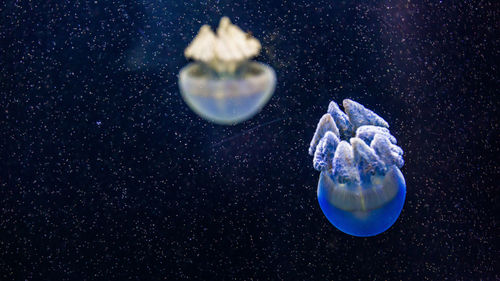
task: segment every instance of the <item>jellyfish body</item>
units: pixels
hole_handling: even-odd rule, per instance
[[[376,235],[383,232],[392,226],[399,216],[404,204],[406,193],[406,184],[400,169],[403,165],[403,151],[396,143],[396,139],[390,134],[387,122],[370,110],[351,100],[344,100],[343,104],[346,112],[342,112],[336,103],[330,103],[328,113],[323,116],[318,124],[315,134],[310,144],[309,153],[314,156],[313,161],[314,168],[321,172],[317,192],[318,202],[327,219],[338,229],[348,234],[363,237]]]
[[[214,72],[208,67],[202,63],[192,63],[183,68],[180,73],[180,86],[182,97],[192,110],[202,117],[210,121],[221,124],[234,124],[249,119],[259,111],[268,102],[274,91],[276,81],[274,69],[264,64],[255,62],[248,62],[240,67],[242,69],[230,75],[221,76]]]
[[[183,98],[192,110],[202,117],[210,121],[221,124],[234,124],[248,119],[262,109],[274,92],[276,81],[276,76],[274,70],[269,65],[247,60],[252,57],[258,55],[261,48],[259,41],[232,24],[227,17],[222,17],[216,34],[206,25],[202,26],[198,34],[185,51],[185,57],[197,60],[180,70],[179,79],[179,86]]]

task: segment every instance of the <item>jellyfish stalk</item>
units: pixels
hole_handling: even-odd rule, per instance
[[[343,232],[356,236],[371,236],[379,234],[389,228],[397,219],[402,209],[406,193],[406,185],[400,169],[404,164],[403,151],[397,144],[396,138],[389,131],[389,124],[377,114],[354,101],[347,99],[342,102],[345,112],[341,111],[339,106],[333,101],[329,105],[327,113],[323,115],[318,124],[309,148],[309,154],[313,156],[313,167],[321,173],[318,185],[318,200],[322,210],[331,223]]]

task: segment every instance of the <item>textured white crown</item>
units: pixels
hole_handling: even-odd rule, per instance
[[[197,35],[186,49],[184,55],[189,58],[207,63],[210,63],[216,61],[231,63],[247,60],[252,57],[256,56],[260,53],[261,46],[259,41],[248,33],[243,32],[239,27],[231,23],[228,17],[222,17],[217,30],[217,34],[214,33],[208,25],[203,25],[200,29]]]

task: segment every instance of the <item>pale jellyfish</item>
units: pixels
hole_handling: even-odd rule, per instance
[[[229,18],[223,17],[215,34],[208,25],[203,25],[194,39],[184,52],[185,56],[195,61],[182,68],[179,75],[179,84],[182,96],[191,109],[204,118],[210,121],[221,124],[234,124],[248,119],[262,109],[274,92],[276,81],[275,71],[269,65],[248,60],[259,54],[261,46],[259,41],[230,22]]]

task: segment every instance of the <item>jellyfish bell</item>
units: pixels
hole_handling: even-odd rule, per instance
[[[192,63],[183,68],[180,73],[180,85],[182,97],[192,110],[202,117],[215,123],[222,124],[235,124],[250,118],[258,112],[268,101],[273,94],[276,81],[275,74],[272,68],[264,64],[253,62],[247,62],[237,68],[237,72],[225,76],[218,73],[213,73],[213,69],[201,63]]]
[[[404,204],[406,193],[406,184],[400,169],[403,165],[403,151],[396,143],[395,137],[390,134],[388,123],[375,113],[360,104],[350,100],[344,100],[344,106],[346,113],[342,112],[335,102],[330,103],[328,113],[322,117],[318,125],[309,149],[309,153],[314,155],[312,167],[321,172],[318,184],[317,195],[319,204],[326,217],[336,228],[350,235],[365,237],[380,234],[392,226],[399,216]]]
[[[399,216],[405,201],[406,191],[405,181],[401,172],[397,167],[393,166],[388,170],[386,174],[376,174],[367,178],[362,179],[359,183],[348,182],[344,183],[335,182],[328,173],[322,172],[318,183],[317,196],[320,207],[327,218],[335,227],[345,233],[355,236],[363,237],[374,236],[385,231],[393,225]]]
[[[210,121],[221,124],[234,124],[248,119],[258,112],[268,101],[274,92],[276,81],[275,71],[269,65],[248,60],[259,54],[261,46],[259,41],[230,22],[229,18],[223,17],[215,34],[208,25],[203,25],[197,35],[186,49],[184,53],[186,57],[195,61],[182,68],[179,75],[179,86],[183,98],[192,110],[202,117]]]

